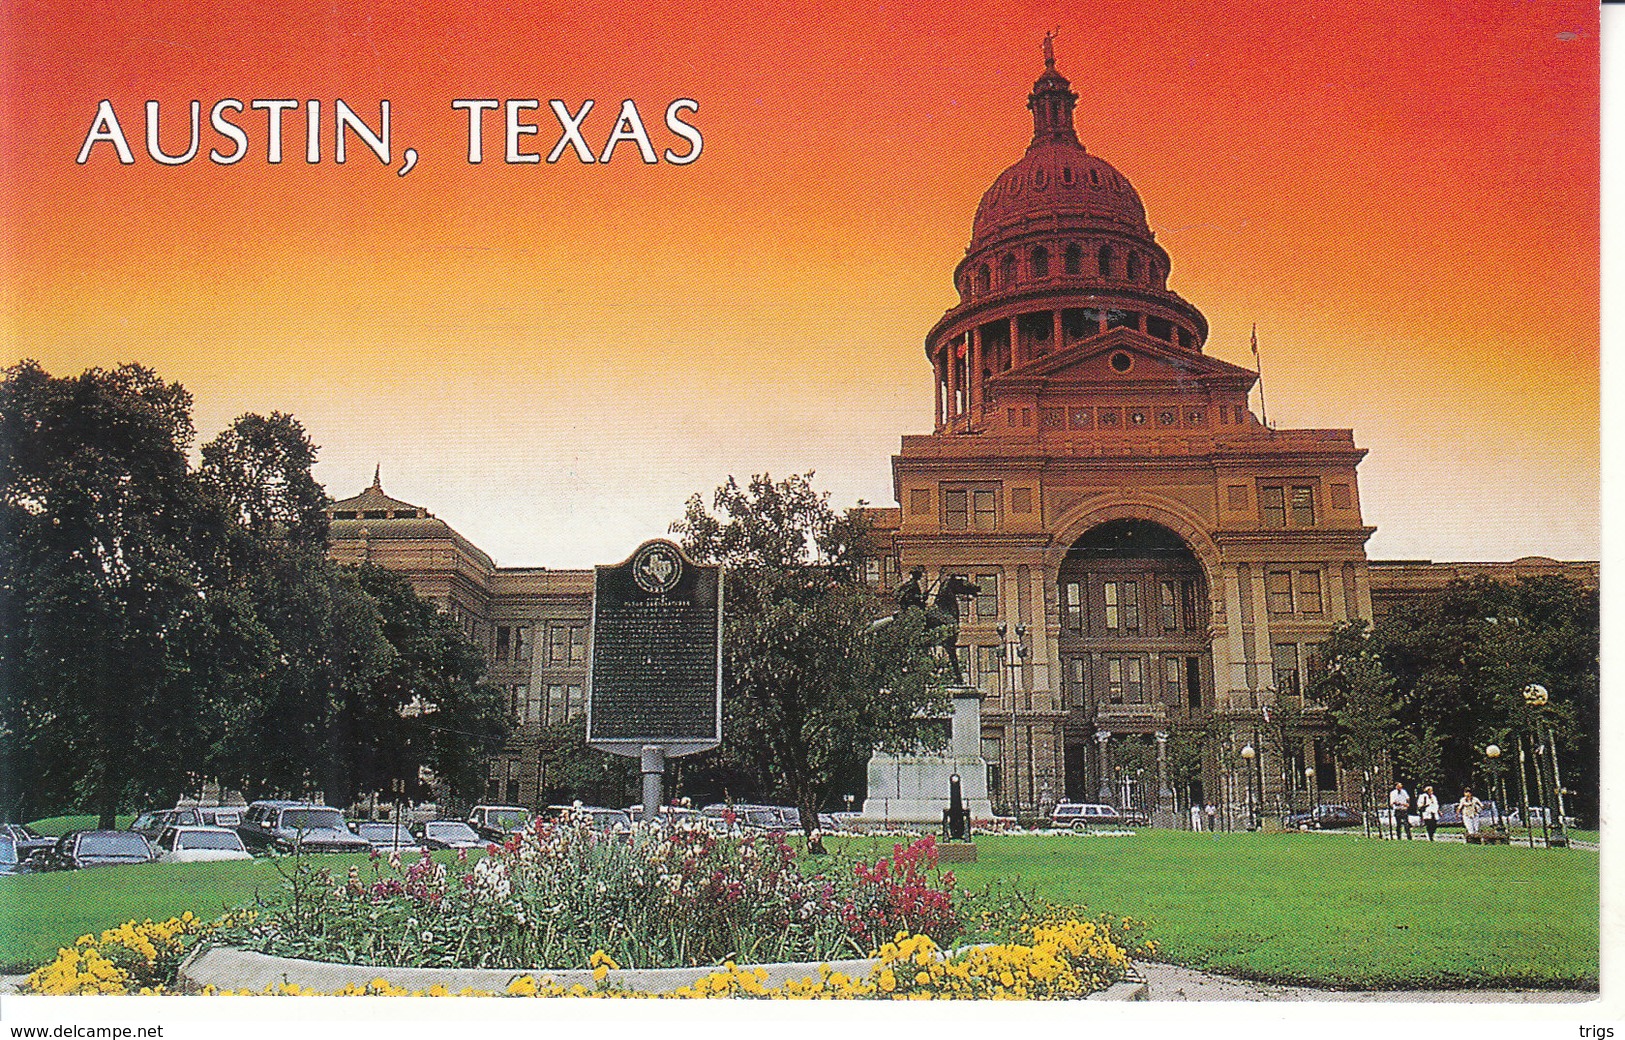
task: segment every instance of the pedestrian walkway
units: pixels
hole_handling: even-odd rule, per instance
[[[1600,999],[1598,992],[1567,990],[1422,990],[1351,991],[1255,982],[1168,964],[1139,962],[1134,966],[1147,983],[1149,1001],[1304,1001],[1414,1003],[1577,1003]]]

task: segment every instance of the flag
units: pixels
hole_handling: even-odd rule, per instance
[[[1256,361],[1259,357],[1259,350],[1258,345],[1256,323],[1252,325],[1251,342],[1251,352]]]

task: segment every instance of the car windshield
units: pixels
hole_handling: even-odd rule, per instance
[[[426,837],[442,841],[465,841],[474,842],[479,840],[476,832],[465,823],[455,822],[438,821],[425,824],[424,830]]]
[[[336,809],[309,808],[305,809],[287,809],[281,813],[280,826],[287,829],[306,831],[321,829],[343,829],[342,815]]]
[[[357,825],[357,833],[370,841],[394,841],[398,839],[407,842],[411,841],[412,837],[408,829],[398,824],[386,822],[370,822]]]
[[[239,837],[234,833],[226,831],[188,831],[179,833],[175,842],[175,849],[204,849],[246,851]]]
[[[630,827],[630,818],[628,814],[617,810],[598,810],[591,813],[594,826],[601,829],[612,829],[618,827]]]
[[[9,837],[0,836],[0,864],[14,864],[17,862],[16,843]]]
[[[522,809],[503,809],[499,810],[488,810],[486,814],[487,826],[506,829],[515,829],[523,826],[529,821],[529,811]]]
[[[141,835],[130,832],[103,832],[83,836],[80,841],[78,851],[81,855],[146,858],[149,854],[149,848]]]

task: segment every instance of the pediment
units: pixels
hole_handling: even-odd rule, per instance
[[[1056,353],[1034,359],[993,377],[989,383],[1010,387],[1035,385],[1107,387],[1128,384],[1202,384],[1249,388],[1257,378],[1253,371],[1212,357],[1176,348],[1167,343],[1133,329],[1117,328],[1087,339]]]

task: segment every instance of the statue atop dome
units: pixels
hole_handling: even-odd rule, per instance
[[[1055,68],[1055,59],[1053,41],[1059,34],[1059,26],[1045,32],[1042,44],[1044,59],[1046,68],[1051,69]]]

